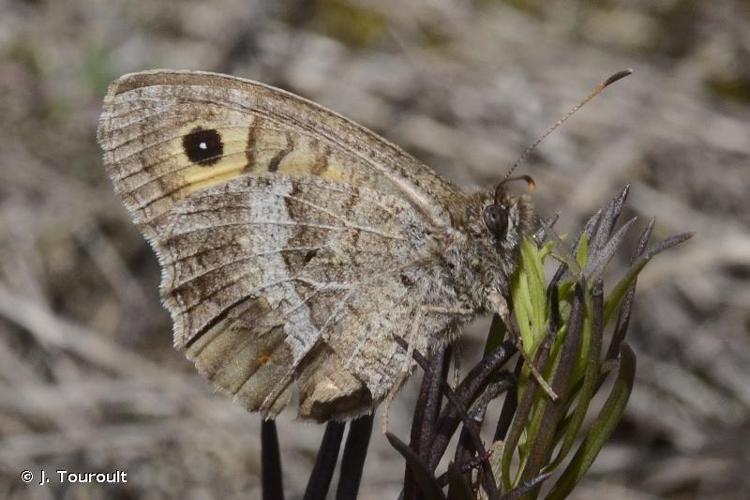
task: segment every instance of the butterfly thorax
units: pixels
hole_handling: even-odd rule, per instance
[[[456,220],[443,256],[455,282],[458,293],[468,298],[477,312],[485,312],[493,310],[489,298],[490,292],[499,291],[505,298],[509,294],[511,278],[517,266],[519,247],[522,237],[533,232],[536,222],[536,216],[530,198],[525,195],[517,196],[502,190],[497,196],[494,189],[475,193],[469,196],[463,219]]]

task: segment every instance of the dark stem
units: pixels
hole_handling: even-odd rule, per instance
[[[514,383],[509,389],[506,394],[493,438],[493,442],[504,441],[518,406],[518,391],[517,380],[520,375],[523,364],[523,358],[519,356],[514,371]]]
[[[482,389],[490,382],[492,378],[517,350],[511,341],[506,341],[480,361],[466,376],[454,392],[451,388],[451,392],[459,395],[457,404],[447,405],[442,411],[437,423],[437,431],[431,447],[429,464],[434,470],[444,453],[451,438],[462,419],[460,409],[467,409],[480,394]],[[442,386],[450,388],[446,381]],[[450,399],[446,391],[446,396]]]
[[[450,386],[447,381],[441,381],[441,388],[453,409],[459,416],[470,436],[472,444],[480,456],[485,458],[482,462],[483,479],[483,485],[491,499],[497,494],[497,487],[487,456],[483,443],[473,427],[471,420],[466,411],[467,404],[459,398]],[[494,356],[489,356],[497,363],[500,358],[502,360],[498,366],[504,363],[515,352],[510,344],[510,348],[504,344],[493,352]],[[429,370],[429,363],[419,351],[413,350],[413,358],[424,371]],[[479,365],[472,370],[470,374],[476,370],[481,373],[495,363],[485,363],[484,359]],[[496,369],[492,369],[482,378],[484,383],[477,384],[479,389],[489,381],[490,376]],[[394,336],[396,340],[403,349],[408,349],[408,345],[404,339],[399,336]],[[431,462],[429,466],[431,471],[438,465]],[[434,456],[435,449],[433,447],[431,456]],[[463,382],[459,387],[463,386]]]
[[[326,428],[317,457],[315,465],[311,473],[303,499],[306,500],[325,500],[335,468],[345,425],[343,422],[332,421],[327,424]]]
[[[450,360],[450,347],[444,346],[435,352],[429,361],[429,369],[425,371],[412,423],[409,447],[426,460],[435,431],[435,425],[442,401],[441,381],[445,380]],[[420,496],[411,469],[406,465],[404,475],[404,485],[402,499],[407,500],[419,500]]]
[[[342,458],[342,464],[340,470],[340,477],[336,495],[336,500],[355,500],[357,497],[373,426],[374,413],[359,418],[351,422],[349,426],[349,430]]]
[[[275,421],[270,419],[263,419],[261,425],[261,446],[262,490],[263,500],[283,500],[284,498],[280,455]]]

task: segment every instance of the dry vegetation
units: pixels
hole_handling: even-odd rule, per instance
[[[472,1],[335,0],[271,2],[241,0],[199,1],[0,0],[0,498],[259,498],[259,416],[246,414],[210,389],[171,346],[169,319],[157,300],[157,263],[116,199],[102,169],[94,135],[100,103],[107,82],[127,71],[158,67],[209,69],[254,78],[304,94],[383,133],[447,176],[464,185],[484,185],[498,178],[524,147],[603,77],[626,66],[637,72],[586,108],[541,146],[526,169],[538,182],[536,198],[545,213],[562,212],[558,228],[577,228],[582,217],[614,195],[624,183],[632,184],[629,206],[638,214],[657,215],[657,238],[680,231],[696,231],[696,239],[648,267],[640,280],[637,313],[629,338],[639,358],[637,382],[625,420],[577,493],[577,498],[750,498],[750,451],[750,213],[750,5],[746,0]],[[323,428],[284,415],[279,423],[287,492],[294,499],[303,490]],[[396,498],[403,475],[403,461],[376,431],[365,470],[361,498]],[[129,484],[112,487],[30,487],[19,481],[21,469],[122,470],[129,472]],[[391,431],[407,435],[415,384],[411,384],[391,409]],[[482,339],[468,331],[461,343],[466,357],[475,352]]]

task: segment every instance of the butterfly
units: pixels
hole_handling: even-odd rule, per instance
[[[261,83],[212,72],[157,70],[124,75],[108,87],[97,132],[107,172],[120,199],[155,252],[162,269],[160,296],[173,321],[174,344],[216,388],[229,394],[245,408],[273,418],[296,397],[299,418],[321,421],[347,419],[371,412],[400,387],[414,366],[409,350],[428,352],[455,339],[461,325],[484,313],[501,312],[517,262],[520,239],[535,230],[538,221],[530,197],[507,192],[503,181],[483,191],[467,192],[373,132],[313,102]],[[408,350],[395,341],[398,335],[407,341]]]

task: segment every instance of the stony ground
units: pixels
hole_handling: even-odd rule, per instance
[[[657,216],[657,237],[688,230],[698,232],[693,242],[652,262],[640,281],[637,316],[630,333],[639,361],[637,384],[625,419],[575,498],[749,498],[750,427],[750,5],[743,0],[579,1],[334,0],[271,2],[241,0],[199,1],[0,0],[0,495],[4,498],[259,498],[259,421],[213,393],[171,346],[169,319],[157,301],[157,263],[115,198],[102,169],[94,133],[105,84],[124,72],[159,67],[217,70],[261,80],[305,95],[384,134],[448,177],[465,186],[485,186],[501,176],[528,144],[608,74],[628,66],[636,73],[603,94],[544,142],[525,167],[537,181],[536,201],[544,213],[562,212],[559,228],[577,231],[584,216],[629,183],[632,187],[629,204],[632,215]],[[323,428],[283,416],[279,422],[288,497],[301,496]],[[18,479],[21,469],[127,470],[131,481],[117,488],[27,487]],[[365,469],[361,498],[396,498],[404,464],[377,431]],[[391,409],[391,431],[407,436],[414,387],[411,383]],[[480,342],[486,322],[468,330],[461,343],[468,358]]]

